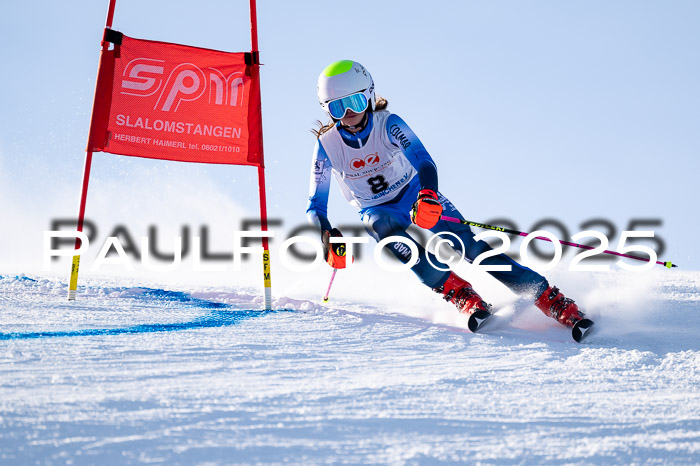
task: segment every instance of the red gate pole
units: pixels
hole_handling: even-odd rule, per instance
[[[257,30],[257,19],[256,0],[250,0],[251,38],[252,67],[254,71],[254,75],[253,85],[257,87],[257,95],[260,96],[259,63],[258,37]],[[261,231],[267,232],[268,228],[266,198],[263,144],[262,133],[262,112],[260,108],[260,162],[258,166],[259,194],[260,200]],[[263,273],[265,305],[265,310],[271,310],[271,276],[270,263],[269,244],[268,237],[262,237],[263,255]]]
[[[77,231],[83,232],[86,201],[93,154],[92,148],[87,148],[82,183],[81,198],[80,202],[77,226]],[[76,296],[79,267],[80,255],[74,255],[72,261],[68,294],[68,301],[75,300]],[[110,0],[106,22],[106,28],[111,28],[113,21],[116,0]],[[92,131],[92,124],[97,96],[97,82],[91,117],[91,129],[89,135]],[[109,43],[103,39],[101,43],[103,53],[108,49]],[[79,249],[81,245],[81,240],[76,237],[75,250]]]

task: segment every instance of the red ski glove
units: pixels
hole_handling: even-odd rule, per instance
[[[429,229],[435,226],[441,217],[443,209],[437,195],[434,191],[428,189],[419,190],[417,201],[412,206],[411,218],[412,222],[422,228]]]
[[[325,230],[322,235],[323,244],[324,258],[330,266],[336,269],[341,269],[346,267],[346,243],[330,243],[330,237],[342,237],[341,233],[338,229],[334,228],[331,231]]]

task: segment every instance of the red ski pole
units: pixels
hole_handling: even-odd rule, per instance
[[[494,230],[526,237],[530,234],[527,233],[501,227],[478,223],[447,216],[442,216],[441,219],[450,222],[459,223],[480,228]],[[629,258],[642,261],[649,262],[651,259],[621,253],[604,249],[603,253]],[[569,246],[590,250],[595,249],[594,247],[566,241],[560,241],[560,243]],[[670,262],[656,261],[655,263],[666,267],[670,269],[672,267],[678,267]],[[552,242],[549,238],[537,236],[536,239]]]

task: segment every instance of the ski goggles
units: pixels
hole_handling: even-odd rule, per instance
[[[362,113],[368,108],[368,100],[362,91],[349,96],[333,100],[326,104],[327,109],[332,118],[339,120],[345,116],[349,109],[355,113]]]

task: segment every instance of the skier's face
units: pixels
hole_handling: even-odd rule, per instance
[[[345,126],[355,126],[362,122],[366,111],[360,113],[356,113],[349,109],[348,109],[346,115],[341,119],[341,123]]]

